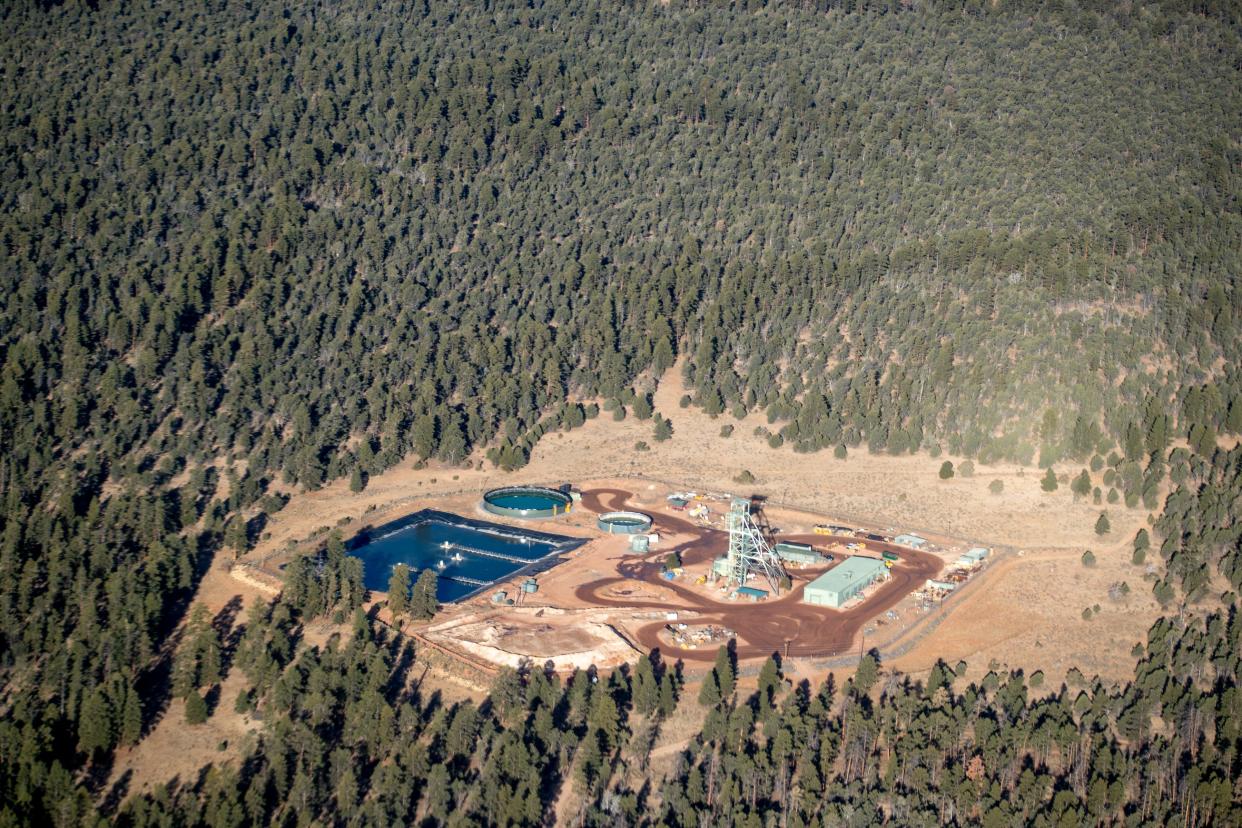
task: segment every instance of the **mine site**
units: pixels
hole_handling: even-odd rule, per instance
[[[731,641],[740,662],[779,654],[786,663],[814,672],[849,661],[865,648],[893,644],[927,626],[944,602],[990,564],[995,550],[905,531],[848,525],[831,518],[769,504],[763,495],[673,490],[664,485],[634,480],[625,488],[594,483],[508,486],[468,495],[439,498],[404,516],[356,528],[348,542],[350,554],[362,559],[378,617],[427,642],[446,655],[485,670],[531,662],[561,671],[618,665],[653,649],[689,665],[711,661],[718,647]],[[391,572],[397,564],[435,572],[440,612],[426,625],[391,619],[382,603]],[[276,582],[290,555],[274,555],[245,569]]]

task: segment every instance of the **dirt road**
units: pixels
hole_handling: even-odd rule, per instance
[[[810,543],[832,540],[859,543],[872,552],[896,551],[902,558],[890,570],[891,577],[860,606],[842,611],[816,607],[800,603],[805,584],[832,567],[828,566],[794,572],[795,587],[784,596],[755,603],[717,602],[673,582],[661,579],[662,560],[669,551],[677,551],[686,565],[705,563],[727,551],[728,535],[723,531],[665,514],[654,513],[654,528],[665,533],[690,536],[690,540],[671,549],[633,557],[618,565],[618,576],[601,578],[580,585],[574,593],[581,601],[599,606],[695,611],[701,615],[697,622],[717,624],[736,631],[738,658],[762,657],[775,652],[802,657],[827,657],[850,649],[858,632],[869,620],[897,604],[903,597],[939,572],[944,564],[935,555],[889,544],[851,538],[816,535],[781,535],[781,540]],[[628,580],[648,581],[679,596],[676,603],[647,602],[610,598],[600,593]],[[635,630],[639,645],[648,649],[659,648],[664,655],[691,661],[712,661],[715,650],[692,650],[673,647],[658,638],[665,622],[656,621]],[[625,509],[632,493],[619,489],[597,489],[583,492],[582,506],[598,513]]]

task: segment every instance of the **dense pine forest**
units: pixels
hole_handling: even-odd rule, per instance
[[[784,3],[580,2],[30,3],[0,5],[0,564],[0,825],[454,824],[537,824],[568,785],[583,799],[582,824],[1235,824],[1242,820],[1238,591],[1242,581],[1242,403],[1242,11],[1233,1],[817,0]],[[789,451],[918,452],[1089,468],[1123,505],[1161,515],[1134,540],[1134,562],[1161,565],[1153,589],[1171,615],[1151,629],[1126,686],[1003,673],[969,686],[946,664],[920,684],[869,660],[845,686],[786,687],[773,660],[754,695],[739,694],[727,652],[707,684],[707,720],[666,781],[647,778],[651,747],[663,721],[700,701],[657,655],[609,675],[503,674],[486,704],[446,706],[411,682],[409,645],[353,614],[363,599],[356,562],[329,548],[325,582],[254,610],[230,663],[191,599],[216,551],[245,549],[286,488],[310,488],[417,460],[521,466],[540,437],[611,404],[643,409],[656,379],[683,369],[699,406],[722,419],[760,411]],[[173,693],[198,700],[226,669],[243,670],[252,688],[238,703],[265,713],[262,734],[244,755],[194,781],[115,807],[95,795],[113,753],[142,739]],[[321,649],[300,640],[310,617],[346,618],[341,637]]]

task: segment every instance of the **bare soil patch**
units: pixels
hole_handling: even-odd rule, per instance
[[[1106,547],[1093,546],[1097,561],[1093,568],[1082,565],[1082,549],[1043,548],[1024,551],[1023,556],[1010,556],[982,575],[982,579],[912,651],[893,660],[890,666],[917,674],[931,669],[937,658],[967,660],[969,679],[976,679],[994,666],[1004,669],[1022,668],[1028,675],[1040,669],[1052,687],[1058,686],[1070,668],[1075,666],[1087,676],[1098,675],[1107,680],[1120,680],[1132,674],[1134,660],[1130,652],[1134,644],[1144,640],[1147,629],[1161,613],[1142,568],[1131,564],[1129,544],[1116,542]],[[1111,584],[1128,583],[1130,593],[1116,601],[1108,595]],[[1083,609],[1099,607],[1089,620],[1082,618]]]

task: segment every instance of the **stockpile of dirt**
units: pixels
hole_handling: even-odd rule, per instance
[[[459,621],[436,625],[427,631],[427,636],[494,663],[517,667],[526,660],[539,665],[551,661],[557,670],[584,669],[592,665],[599,667],[611,666],[633,660],[638,653],[613,627],[614,613],[596,610],[568,611],[549,608],[510,607],[501,614],[489,617],[470,616]]]

